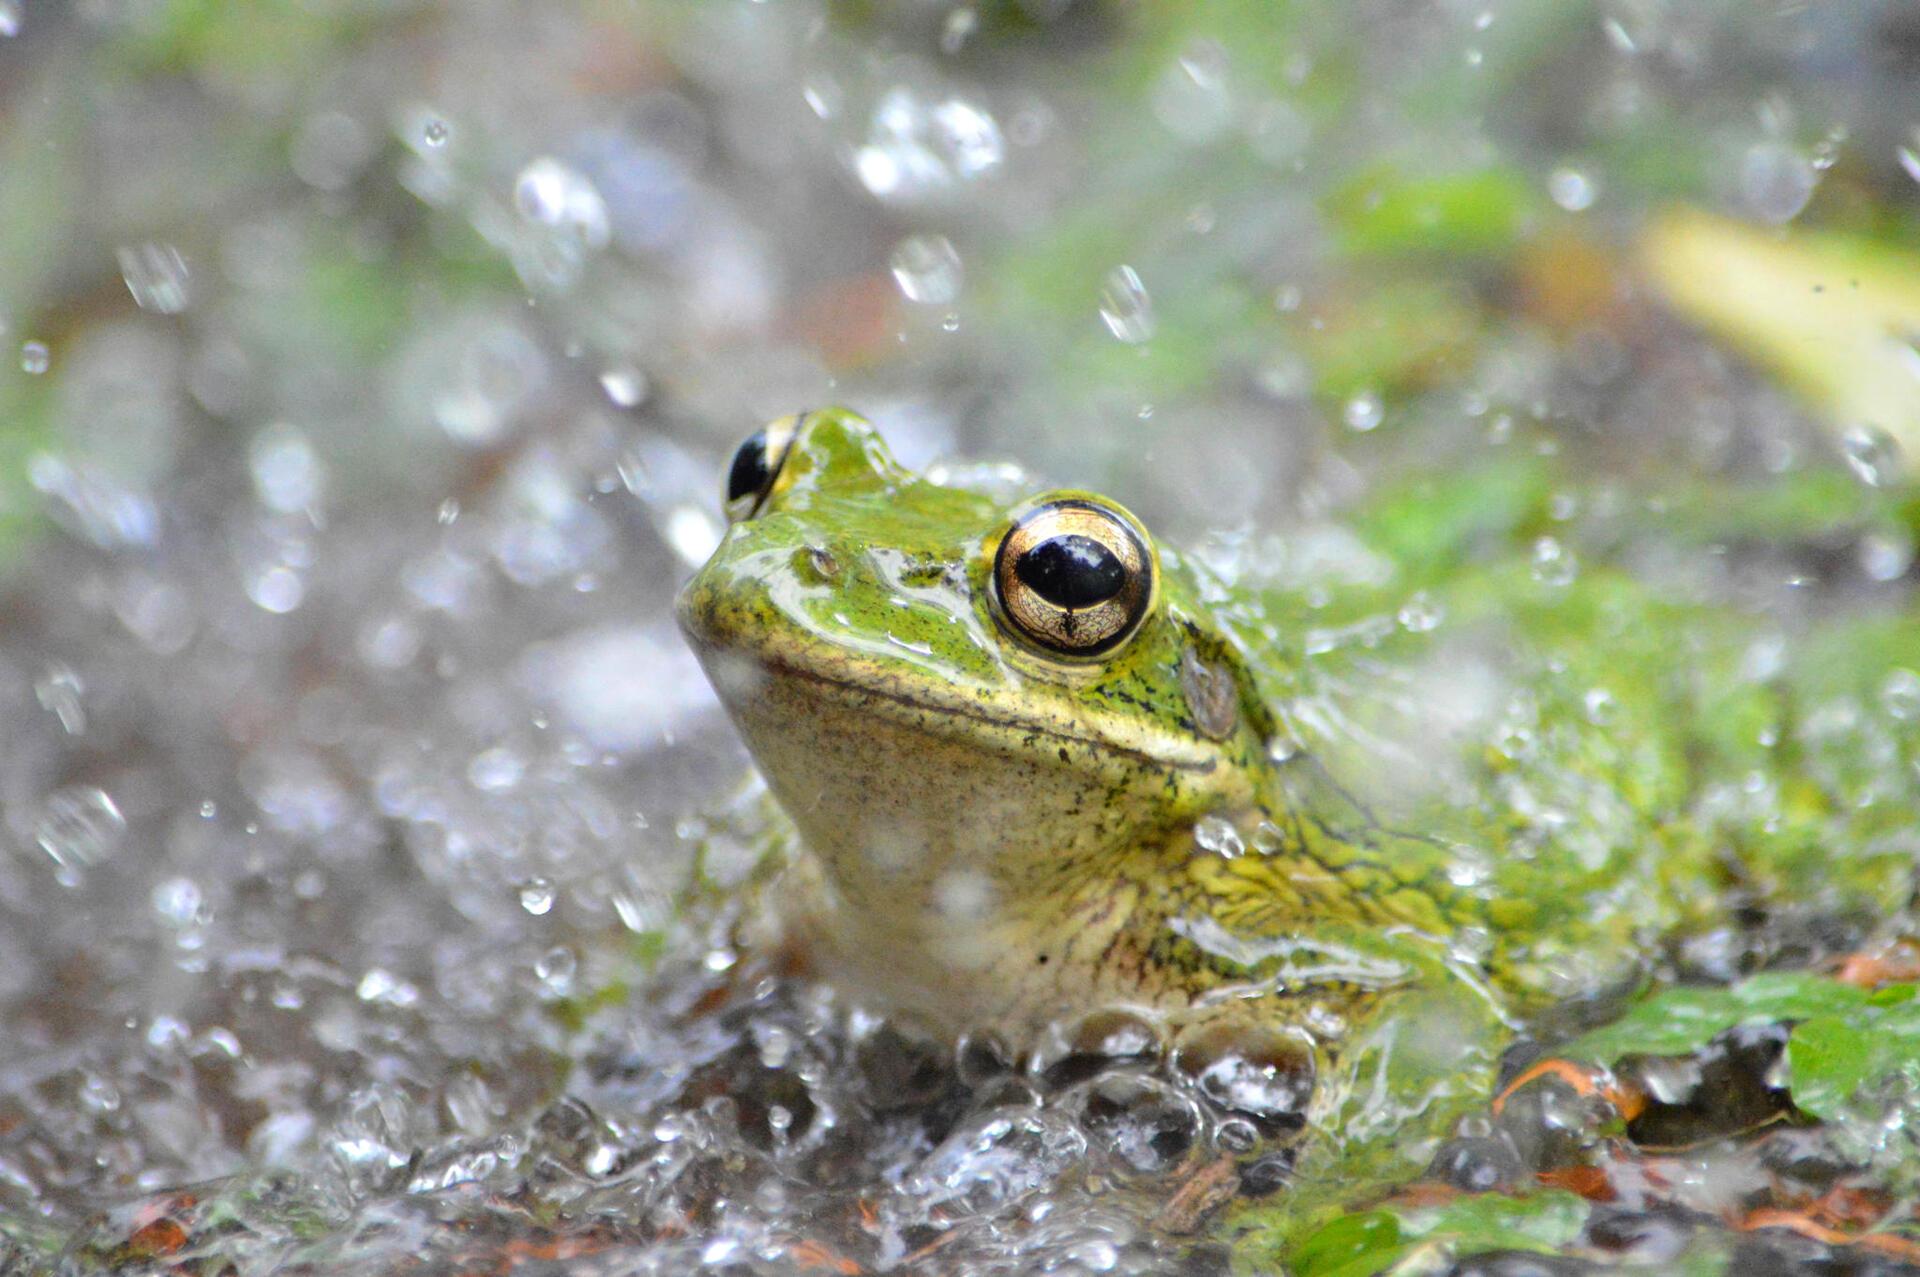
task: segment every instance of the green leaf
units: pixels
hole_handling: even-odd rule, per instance
[[[1854,1096],[1863,1088],[1899,1073],[1920,1081],[1920,1005],[1910,999],[1888,1004],[1873,1001],[1848,1013],[1818,1016],[1797,1025],[1789,1041],[1787,1053],[1794,1102],[1800,1109],[1830,1122],[1849,1116]],[[1913,986],[1895,986],[1911,993]]]
[[[1399,1257],[1406,1250],[1398,1219],[1391,1211],[1380,1210],[1338,1217],[1308,1237],[1291,1253],[1289,1267],[1296,1277],[1363,1277],[1378,1272]]]
[[[1584,1200],[1568,1192],[1554,1190],[1518,1197],[1490,1194],[1464,1196],[1437,1207],[1407,1207],[1392,1205],[1368,1212],[1338,1217],[1305,1238],[1288,1257],[1288,1269],[1298,1277],[1367,1277],[1385,1271],[1417,1250],[1430,1248],[1452,1258],[1497,1250],[1519,1250],[1551,1253],[1571,1243],[1583,1228],[1590,1208]]]
[[[1574,1058],[1609,1064],[1625,1055],[1683,1055],[1699,1049],[1719,1034],[1738,1025],[1795,1022],[1863,1007],[1870,998],[1866,991],[1812,972],[1764,972],[1730,987],[1664,989],[1641,1002],[1615,1022],[1566,1043],[1558,1053]]]

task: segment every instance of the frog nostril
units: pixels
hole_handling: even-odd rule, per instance
[[[1012,567],[1021,582],[1044,599],[1060,607],[1074,609],[1093,607],[1117,595],[1127,582],[1126,568],[1109,548],[1090,537],[1075,532],[1050,538],[1019,554]]]

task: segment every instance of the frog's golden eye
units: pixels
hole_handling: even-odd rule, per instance
[[[1003,537],[993,559],[992,586],[998,615],[1021,639],[1055,657],[1090,658],[1110,654],[1134,634],[1151,611],[1155,590],[1155,564],[1143,530],[1125,511],[1086,499],[1065,498],[1041,503],[1018,518]]]
[[[797,433],[803,415],[779,419],[747,438],[736,451],[728,469],[723,505],[729,523],[743,522],[757,514],[774,487]]]

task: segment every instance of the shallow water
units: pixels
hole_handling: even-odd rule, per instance
[[[716,544],[720,468],[746,430],[793,409],[843,401],[871,415],[908,464],[984,456],[1120,495],[1162,535],[1253,571],[1275,532],[1300,570],[1357,571],[1340,518],[1384,477],[1506,448],[1577,452],[1597,477],[1535,551],[1541,579],[1572,572],[1611,484],[1833,472],[1859,477],[1849,523],[1818,535],[1636,544],[1647,570],[1710,587],[1784,620],[1902,603],[1915,549],[1895,432],[1850,432],[1667,312],[1623,263],[1649,212],[1680,200],[1763,225],[1813,224],[1898,237],[1913,222],[1920,30],[1902,3],[1245,3],[1173,13],[1099,2],[905,6],[322,3],[265,14],[183,3],[0,4],[0,541],[0,1268],[65,1272],[1218,1272],[1228,1252],[1204,1225],[1231,1199],[1285,1191],[1285,1142],[1124,1031],[1017,1063],[989,1038],[940,1045],[730,945],[724,896],[756,863],[759,794],[668,613],[674,589]],[[1714,1142],[1779,1114],[1776,1039],[1722,1040],[1664,1084],[1686,1114],[1608,1145],[1557,1092],[1472,1120],[1438,1154],[1434,1179],[1477,1190],[1603,1164],[1614,1191],[1556,1260],[1870,1272],[1896,1258],[1715,1223],[1764,1199],[1819,1196],[1874,1159],[1853,1127]],[[1702,937],[1674,963],[1703,981],[1841,954],[1863,936],[1807,930]],[[1888,684],[1885,712],[1910,719],[1920,685]],[[1467,172],[1459,190],[1402,179]]]

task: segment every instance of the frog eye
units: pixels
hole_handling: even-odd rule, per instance
[[[991,583],[999,617],[1024,641],[1054,656],[1089,658],[1109,654],[1134,635],[1150,611],[1155,591],[1155,565],[1143,530],[1125,511],[1086,499],[1064,498],[1041,503],[1019,517],[1003,537],[995,555]]]
[[[774,422],[748,437],[735,452],[728,470],[723,505],[729,523],[743,522],[757,514],[772,491],[796,435],[800,417],[787,417]]]

